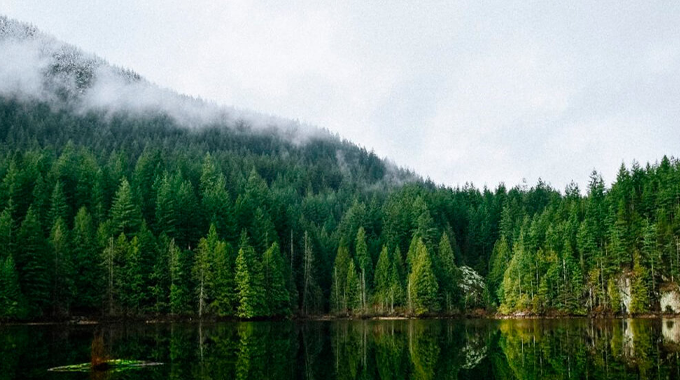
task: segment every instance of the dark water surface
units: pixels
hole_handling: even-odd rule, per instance
[[[212,324],[138,324],[99,326],[0,326],[0,379],[336,379],[680,379],[680,319],[643,319],[595,321],[583,319],[562,320],[446,320],[216,323]],[[56,373],[46,371],[51,367],[89,362],[92,339],[101,333],[112,358],[145,360],[163,362],[163,366],[128,370],[115,373]]]

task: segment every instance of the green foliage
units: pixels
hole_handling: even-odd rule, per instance
[[[240,318],[249,319],[260,317],[267,316],[269,311],[267,307],[265,292],[265,282],[262,264],[257,256],[255,251],[248,243],[245,233],[243,233],[240,248],[236,260],[236,271],[235,278],[239,304],[237,313]]]
[[[112,233],[115,235],[122,233],[129,237],[136,233],[141,225],[142,218],[141,211],[134,201],[132,191],[129,182],[123,177],[116,192],[111,209]]]
[[[347,292],[346,294],[347,287],[346,286],[348,275],[349,266],[352,259],[350,256],[349,249],[346,245],[346,241],[342,240],[338,248],[333,269],[331,291],[330,297],[331,301],[331,311],[340,314],[346,312],[348,307]]]
[[[76,290],[74,284],[74,271],[73,252],[69,244],[68,230],[62,218],[59,216],[55,221],[50,233],[49,240],[50,255],[53,261],[52,274],[53,283],[51,288],[52,292],[52,304],[55,315],[68,315],[75,295]]]
[[[607,286],[622,273],[640,272],[639,295],[647,295],[643,310],[658,310],[660,289],[677,283],[680,276],[680,194],[677,190],[680,161],[665,157],[655,164],[622,166],[610,189],[599,174],[593,171],[584,197],[573,183],[561,193],[541,181],[532,187],[476,189],[470,185],[454,189],[432,185],[398,169],[389,173],[400,180],[388,181],[385,163],[368,151],[330,136],[299,143],[277,130],[256,134],[249,125],[216,120],[214,127],[187,129],[165,115],[128,115],[93,111],[86,115],[42,103],[3,96],[0,103],[0,145],[0,263],[12,254],[28,317],[68,314],[204,314],[234,317],[240,305],[236,271],[238,231],[246,230],[252,252],[246,251],[248,271],[261,272],[263,288],[282,273],[286,292],[265,294],[263,310],[257,310],[258,317],[286,314],[285,295],[292,313],[369,312],[372,301],[378,313],[398,312],[408,302],[410,276],[415,271],[420,239],[428,252],[437,285],[436,303],[447,313],[469,307],[457,287],[457,268],[466,265],[486,277],[487,305],[511,312],[583,314],[609,312],[613,301]],[[349,306],[347,278],[356,275],[359,282],[359,306]],[[264,261],[274,243],[280,248],[273,262]],[[267,295],[283,301],[279,306]],[[348,271],[352,261],[357,273]]]
[[[18,273],[14,262],[13,255],[9,254],[0,264],[0,319],[20,319],[25,317],[26,307],[25,301],[20,289]]]
[[[634,256],[634,263],[632,275],[632,282],[630,312],[634,314],[644,313],[649,311],[649,291],[648,287],[649,281],[649,271],[641,263],[641,257],[637,252]]]
[[[50,299],[50,287],[52,280],[51,273],[48,269],[49,258],[48,249],[37,214],[33,208],[29,208],[19,231],[19,240],[21,243],[17,249],[17,258],[16,262],[19,269],[19,277],[23,293],[25,295],[30,314],[36,316],[41,314],[45,311]]]
[[[100,290],[103,285],[101,279],[103,275],[100,267],[98,258],[99,256],[94,234],[92,218],[84,206],[78,212],[75,217],[71,234],[71,247],[73,254],[74,274],[73,279],[75,290],[73,305],[74,309],[90,311],[95,310],[101,305],[101,295]]]
[[[432,261],[427,249],[422,239],[418,239],[412,270],[408,279],[408,288],[409,306],[412,312],[416,315],[420,315],[439,311],[439,303],[437,298],[439,289],[432,265]]]
[[[284,261],[277,242],[275,242],[266,250],[263,257],[264,284],[268,313],[272,316],[288,316],[291,314],[290,299],[286,285],[284,274],[285,272]]]

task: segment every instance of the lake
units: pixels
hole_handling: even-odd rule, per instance
[[[462,320],[412,320],[301,322],[262,322],[187,324],[147,324],[67,326],[0,326],[0,379],[313,379],[626,379],[680,379],[680,319],[625,319],[603,320],[574,319],[552,320]],[[102,337],[110,358],[164,362],[160,366],[130,369],[112,373],[91,372],[59,373],[46,371],[52,367],[89,362],[94,336]]]

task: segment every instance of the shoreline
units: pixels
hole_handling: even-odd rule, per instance
[[[428,315],[416,316],[402,315],[380,316],[337,316],[328,314],[307,316],[295,316],[288,318],[277,318],[243,319],[228,317],[217,317],[200,319],[189,317],[156,317],[152,318],[136,317],[105,318],[85,317],[74,319],[64,319],[21,321],[0,321],[0,326],[51,326],[56,325],[79,326],[134,323],[143,324],[192,323],[248,322],[272,322],[283,321],[302,322],[345,321],[380,321],[452,319],[473,320],[546,320],[573,319],[604,320],[619,319],[651,319],[680,318],[680,313],[671,314],[665,313],[650,313],[631,315],[616,315],[608,314],[586,315],[543,315],[516,313],[512,314],[490,314],[471,313],[467,314]]]

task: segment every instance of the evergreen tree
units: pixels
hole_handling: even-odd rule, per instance
[[[14,254],[16,246],[16,229],[13,217],[12,216],[12,201],[10,205],[4,209],[0,216],[0,247],[4,247],[0,252],[0,261],[4,262],[5,258],[10,255]]]
[[[55,221],[50,233],[49,244],[53,261],[52,272],[52,277],[53,281],[52,288],[52,303],[54,315],[68,315],[70,310],[71,304],[75,295],[74,278],[74,265],[72,255],[72,251],[69,246],[68,231],[66,225],[59,216]]]
[[[346,242],[343,240],[339,245],[333,269],[333,276],[331,288],[331,311],[338,313],[342,313],[346,312],[347,308],[346,283],[348,275],[349,264],[351,259]]]
[[[248,239],[243,231],[242,235],[239,253],[236,259],[236,273],[235,278],[237,291],[239,299],[238,316],[241,318],[249,319],[266,316],[268,313],[265,294],[264,279],[261,262],[259,261],[253,248],[248,243]]]
[[[391,258],[390,262],[391,264],[389,280],[390,287],[388,293],[390,305],[390,312],[394,314],[394,309],[395,305],[400,305],[403,303],[404,293],[404,269],[401,255],[398,245]]]
[[[441,267],[439,271],[441,274],[438,280],[442,303],[448,312],[452,311],[457,304],[457,302],[459,295],[459,271],[455,264],[455,257],[453,249],[448,239],[448,235],[445,232],[442,236],[439,246],[439,258],[438,262]]]
[[[143,309],[143,303],[147,297],[147,291],[145,281],[142,249],[139,236],[134,236],[130,242],[123,247],[122,242],[123,240],[119,238],[121,243],[119,243],[121,251],[125,258],[122,270],[123,275],[120,283],[121,295],[121,301],[128,314],[134,315],[140,313]]]
[[[360,310],[361,306],[361,283],[353,259],[350,259],[347,272],[347,278],[345,282],[345,293],[347,308],[347,310],[352,311]]]
[[[187,254],[176,245],[173,238],[168,246],[168,251],[167,253],[169,261],[170,277],[170,290],[169,294],[170,312],[175,315],[185,315],[190,313],[192,309],[191,304],[191,295],[189,283],[189,267],[187,261]]]
[[[364,313],[368,310],[368,300],[370,288],[370,282],[373,276],[373,265],[371,257],[368,251],[368,247],[366,241],[366,234],[364,228],[360,227],[357,233],[355,248],[356,250],[356,259],[358,266],[360,285],[361,286],[360,299],[361,307]]]
[[[432,266],[432,262],[427,249],[422,239],[419,239],[417,245],[412,271],[409,275],[408,284],[409,306],[412,312],[416,315],[421,315],[427,313],[435,312],[439,310],[439,304],[437,300],[437,296],[439,288]]]
[[[379,311],[384,312],[390,303],[391,299],[390,295],[391,287],[391,283],[390,278],[392,266],[391,265],[387,247],[383,245],[376,267],[374,283],[375,288],[374,291],[374,296],[379,306]]]
[[[21,292],[17,270],[15,266],[12,253],[2,260],[0,268],[0,319],[20,319],[25,317],[25,300]]]
[[[129,182],[123,177],[116,192],[111,209],[112,233],[116,235],[123,233],[130,237],[136,233],[141,225],[142,221],[141,210],[135,203],[133,199],[133,194]]]
[[[52,281],[47,265],[49,261],[46,244],[38,216],[32,207],[30,206],[19,231],[19,241],[22,243],[18,246],[17,253],[17,264],[22,291],[25,296],[29,310],[31,315],[36,316],[40,315],[46,308],[50,300],[50,285]]]
[[[168,173],[166,172],[162,177],[158,177],[155,183],[156,188],[156,199],[155,212],[156,230],[159,234],[163,233],[171,238],[177,237],[177,208]]]
[[[269,313],[273,316],[287,316],[291,314],[290,301],[284,275],[284,262],[283,257],[279,249],[278,243],[274,242],[268,250],[263,254],[263,263],[265,286],[265,292]]]
[[[630,313],[637,314],[644,313],[649,311],[649,291],[648,287],[649,281],[649,274],[647,269],[642,264],[640,255],[635,252],[634,257],[633,275],[631,291],[631,296]]]
[[[50,209],[48,217],[47,222],[51,226],[55,225],[56,221],[59,219],[66,221],[68,217],[68,206],[64,192],[63,185],[61,181],[57,181],[52,192],[50,205]]]
[[[218,244],[220,243],[218,239],[215,224],[211,224],[207,238],[201,238],[195,254],[193,269],[192,271],[196,285],[197,306],[199,318],[202,318],[204,314],[208,311],[208,305],[212,302],[213,294],[213,258]]]
[[[103,274],[100,269],[93,227],[92,217],[83,206],[75,216],[73,227],[71,234],[71,247],[73,254],[74,274],[73,278],[74,282],[75,292],[73,307],[79,309],[94,310],[100,306],[101,300],[102,287],[101,279]]]
[[[235,281],[235,259],[233,256],[231,247],[226,242],[220,241],[214,241],[218,238],[211,230],[208,236],[209,245],[214,247],[212,256],[213,270],[214,299],[210,306],[212,311],[220,316],[231,316],[236,315],[236,310],[238,303],[238,296]]]

